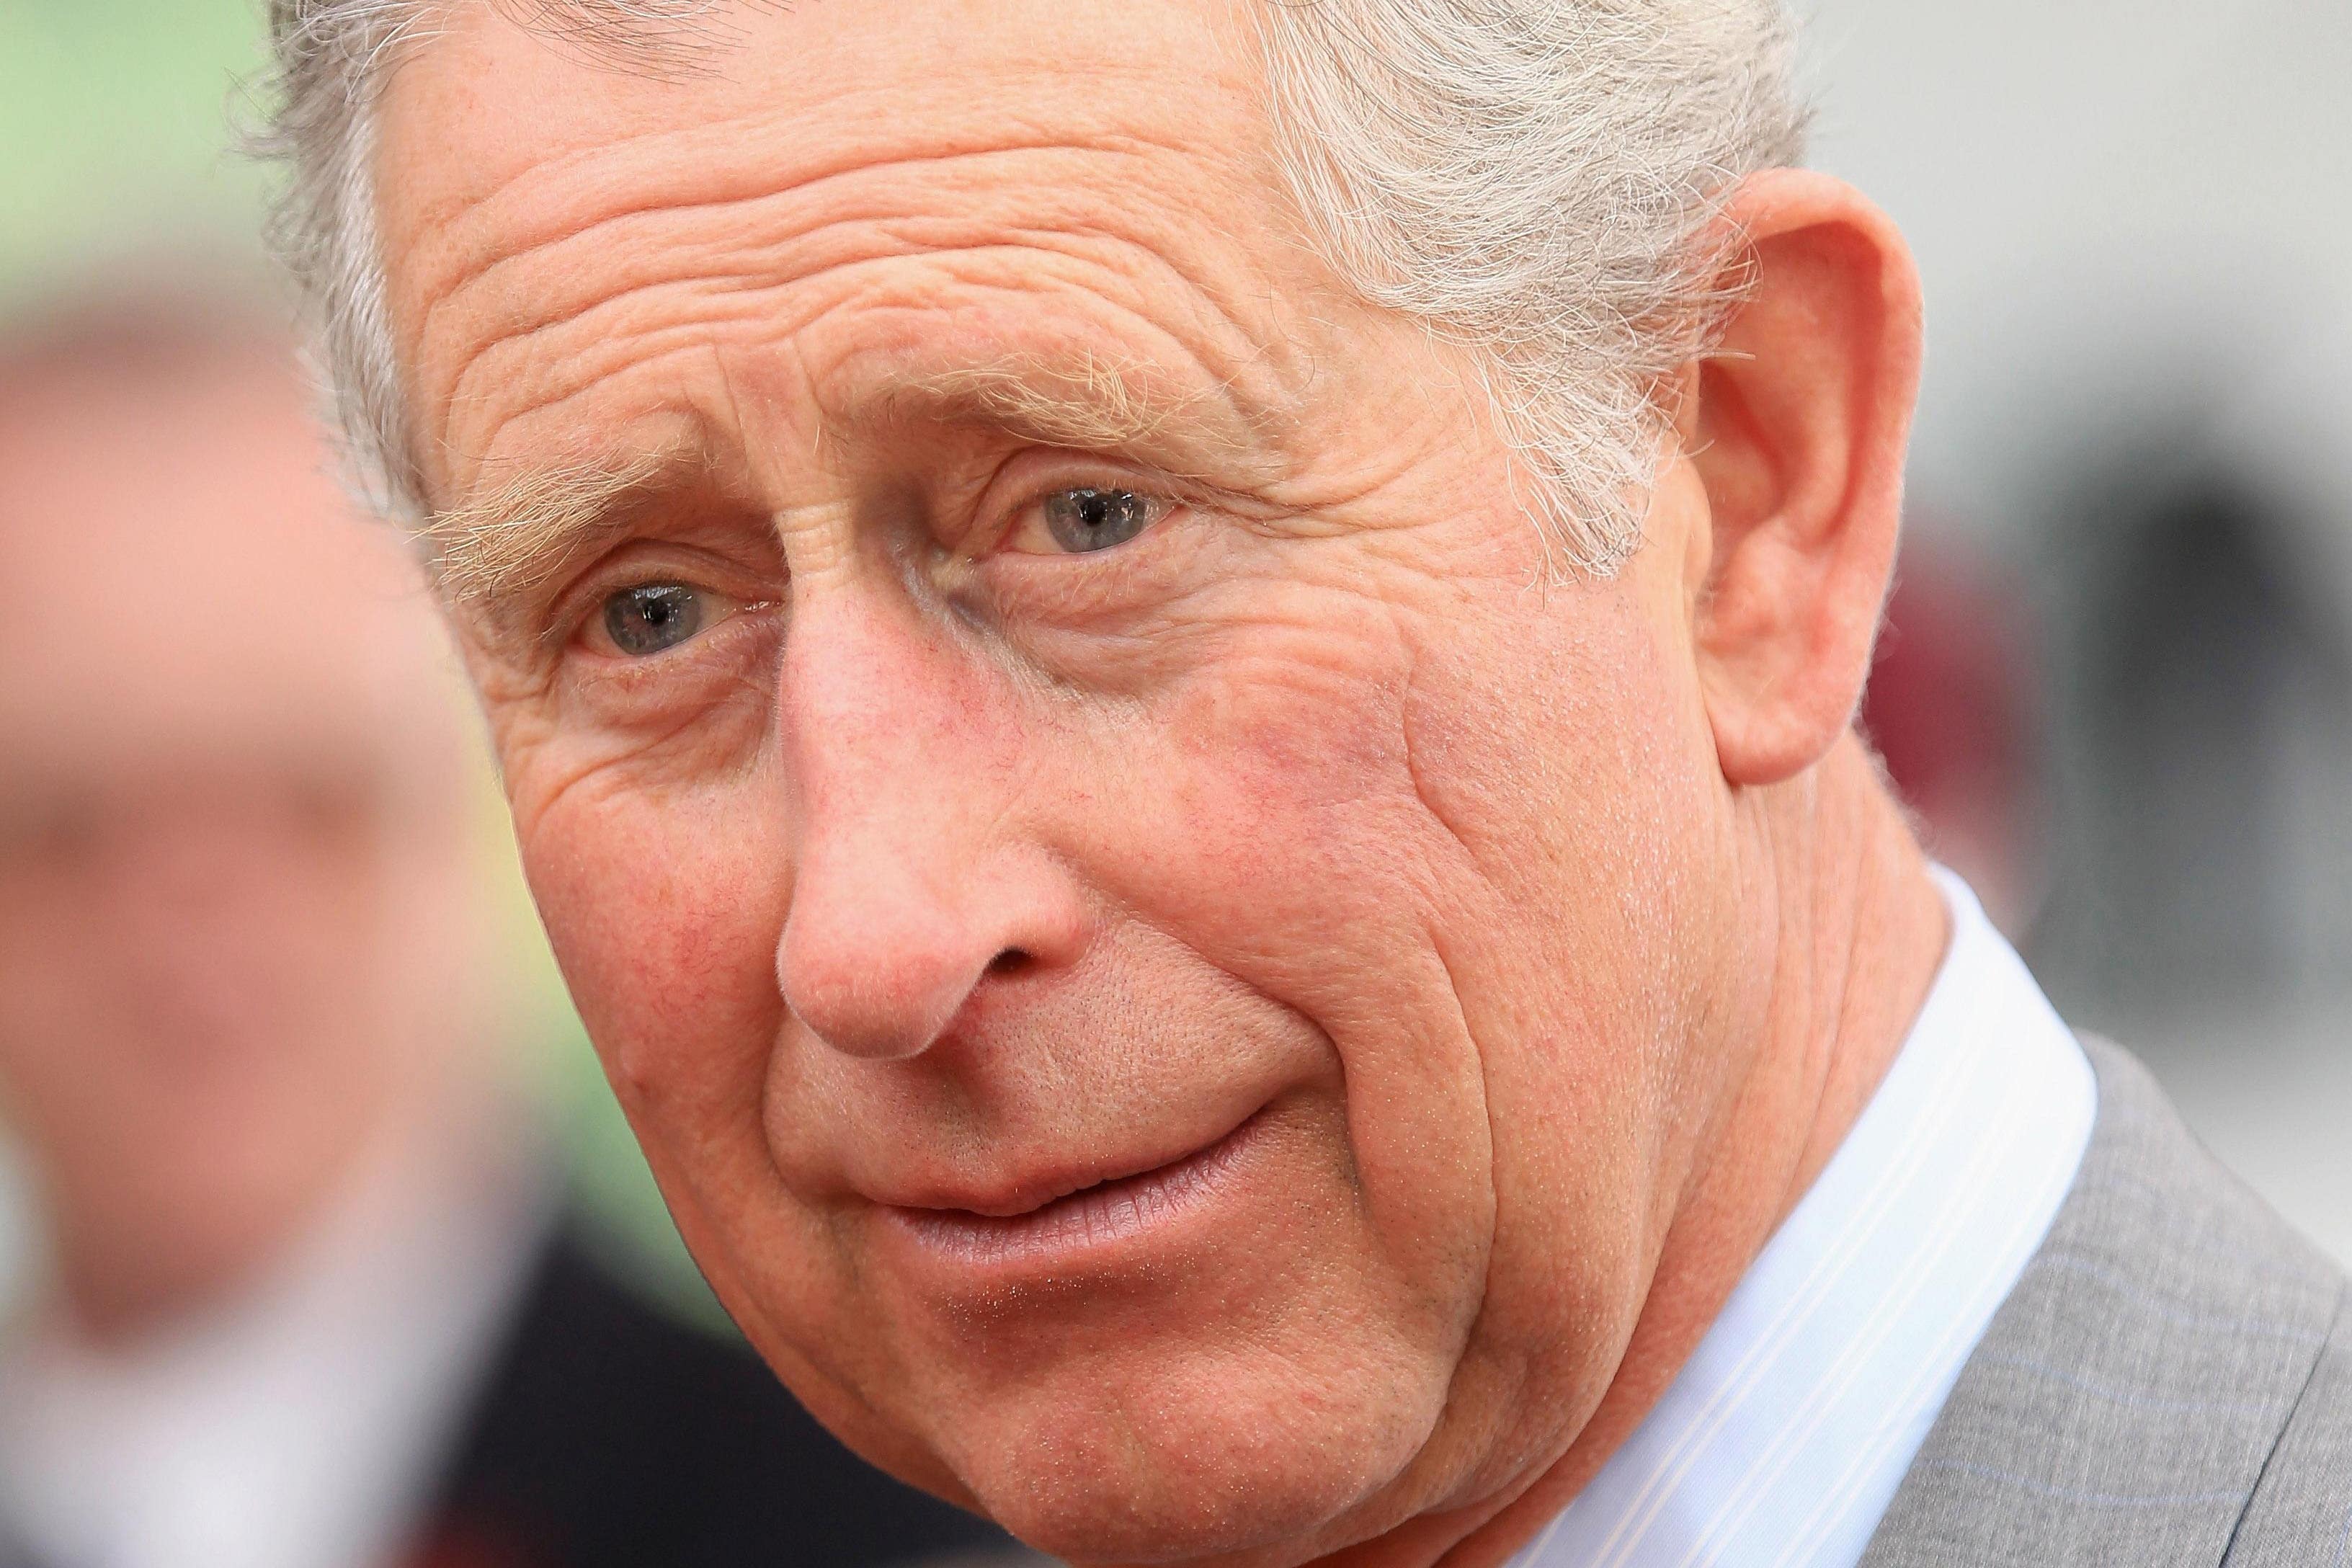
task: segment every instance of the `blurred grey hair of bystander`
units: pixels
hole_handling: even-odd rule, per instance
[[[1411,315],[1444,339],[1475,349],[1499,427],[1537,480],[1529,499],[1561,565],[1609,574],[1636,547],[1656,453],[1657,392],[1671,374],[1711,347],[1740,239],[1717,222],[1721,199],[1749,173],[1799,160],[1805,117],[1793,83],[1794,20],[1782,0],[1328,0],[1308,5],[1251,0],[1292,197],[1334,267],[1369,302]],[[370,177],[374,97],[385,74],[448,7],[424,0],[271,0],[273,119],[256,143],[289,171],[272,238],[307,293],[353,474],[370,502],[415,527],[427,521],[395,372]],[[528,20],[614,68],[667,74],[696,70],[725,35],[723,0],[530,0]]]

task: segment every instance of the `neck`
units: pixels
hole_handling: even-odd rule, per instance
[[[1948,916],[1916,842],[1861,742],[1851,735],[1807,775],[1734,804],[1741,826],[1741,931],[1725,984],[1730,1023],[1718,1047],[1735,1066],[1723,1094],[1702,1110],[1681,1201],[1664,1236],[1645,1302],[1609,1392],[1571,1446],[1525,1492],[1440,1553],[1414,1553],[1454,1568],[1488,1568],[1502,1562],[1574,1498],[1639,1426],[1697,1347],[1742,1276],[1844,1140],[1901,1048],[1931,985],[1948,939]]]

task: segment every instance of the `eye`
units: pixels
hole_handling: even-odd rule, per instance
[[[1063,489],[1047,496],[1041,504],[1046,531],[1059,549],[1073,553],[1096,552],[1124,543],[1145,531],[1169,509],[1166,501],[1127,488],[1086,488]]]
[[[603,626],[614,647],[625,656],[640,658],[667,650],[693,637],[719,616],[719,609],[704,590],[675,583],[635,585],[612,594],[603,602]]]

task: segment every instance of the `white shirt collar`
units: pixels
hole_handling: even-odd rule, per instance
[[[2074,1038],[1961,880],[1937,869],[1954,926],[1949,948],[1920,1015],[1885,1080],[1818,1180],[1758,1257],[1693,1356],[1649,1416],[1574,1501],[1511,1560],[1510,1568],[1854,1568],[1965,1363],[2045,1235],[2073,1182],[2096,1114],[2095,1075]]]
[[[53,1323],[32,1321],[0,1353],[0,1542],[12,1532],[45,1560],[79,1568],[363,1568],[398,1546],[538,1253],[551,1195],[506,1163],[447,1158],[447,1150],[405,1145],[367,1167],[306,1237],[243,1297],[121,1351],[95,1351]]]

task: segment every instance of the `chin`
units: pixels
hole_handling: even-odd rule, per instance
[[[1381,1511],[1439,1426],[1475,1316],[1482,1274],[1465,1262],[1442,1290],[1399,1263],[1394,1247],[1371,1225],[1349,1164],[1336,1106],[1279,1105],[1168,1173],[1136,1178],[1168,1189],[1140,1199],[1110,1183],[1000,1222],[869,1207],[838,1232],[854,1250],[864,1310],[837,1316],[807,1353],[865,1341],[888,1377],[858,1379],[866,1408],[939,1460],[983,1510],[1035,1548],[1080,1563],[1208,1561],[1273,1566],[1301,1562],[1351,1540],[1350,1525]],[[1087,1217],[1108,1194],[1113,1212]]]
[[[1346,1520],[1393,1486],[1426,1444],[1445,1403],[1446,1379],[1396,1354],[1342,1354],[1332,1342],[1271,1343],[1246,1336],[1218,1351],[1173,1344],[1157,1358],[1132,1350],[1113,1368],[1079,1363],[1019,1389],[992,1391],[942,1443],[957,1474],[997,1522],[1038,1550],[1076,1563],[1212,1562],[1271,1565],[1300,1563],[1347,1542]]]

